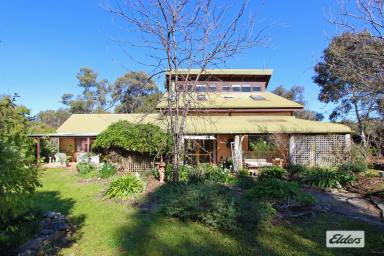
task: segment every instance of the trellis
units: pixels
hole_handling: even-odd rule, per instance
[[[350,135],[333,134],[325,135],[290,135],[290,159],[291,163],[296,164],[307,166],[334,166],[341,163],[345,161],[349,158],[350,140]]]

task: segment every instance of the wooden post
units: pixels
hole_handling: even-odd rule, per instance
[[[241,146],[241,142],[240,137],[239,135],[235,135],[234,144],[234,157],[233,161],[234,167],[234,171],[237,172],[240,170],[241,166],[240,165],[241,160],[240,162]]]
[[[41,152],[40,145],[40,139],[41,138],[37,137],[37,141],[35,142],[37,142],[36,147],[37,145],[36,152],[36,156],[37,162],[40,162],[40,150]]]
[[[87,153],[91,152],[90,151],[90,137],[87,137]]]
[[[295,137],[294,135],[290,135],[289,140],[289,160],[291,164],[296,164],[296,152]]]

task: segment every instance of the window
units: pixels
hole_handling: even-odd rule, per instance
[[[255,92],[260,92],[261,91],[261,87],[259,86],[254,85],[252,88],[252,91]]]
[[[216,92],[217,90],[217,86],[215,85],[209,85],[208,89],[210,93],[211,92]]]
[[[232,91],[236,92],[240,92],[241,90],[241,86],[239,85],[232,85]]]
[[[206,90],[206,85],[196,85],[196,92],[205,92]]]
[[[229,92],[231,89],[232,88],[228,85],[223,85],[222,87],[222,91],[227,92]]]
[[[249,85],[242,85],[241,91],[244,92],[251,92],[251,86]]]

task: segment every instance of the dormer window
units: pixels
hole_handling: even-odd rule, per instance
[[[254,85],[252,88],[252,92],[260,92],[261,91],[261,87],[259,86]]]
[[[217,90],[217,86],[215,85],[209,85],[208,88],[209,92],[216,92]]]
[[[196,85],[196,92],[206,92],[206,85],[203,85],[199,84],[201,85]]]
[[[240,92],[241,90],[241,85],[232,85],[232,91],[235,92]]]
[[[241,91],[244,92],[251,92],[251,86],[249,85],[242,85]]]

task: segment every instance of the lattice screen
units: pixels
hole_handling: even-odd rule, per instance
[[[343,162],[348,159],[349,155],[349,135],[292,135],[290,139],[290,153],[291,163],[298,164],[308,166],[334,166]]]

